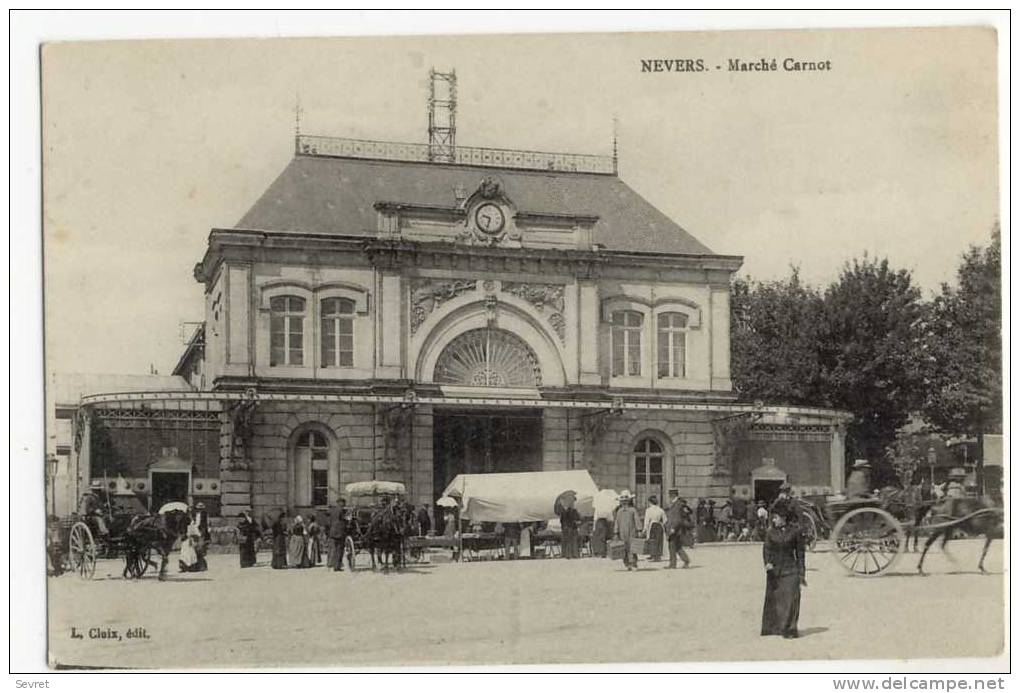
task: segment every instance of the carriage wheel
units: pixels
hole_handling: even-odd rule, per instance
[[[853,510],[840,518],[831,532],[831,552],[836,561],[851,574],[863,576],[878,576],[890,570],[905,549],[905,534],[901,525],[891,514],[881,508],[866,507]]]
[[[354,572],[356,560],[355,558],[356,550],[355,544],[352,537],[347,536],[345,540],[345,553],[349,570]]]
[[[802,513],[801,518],[802,532],[804,537],[807,550],[813,551],[816,546],[818,538],[817,524],[813,516],[808,513]]]
[[[97,547],[89,527],[80,521],[72,526],[69,539],[69,551],[71,567],[81,578],[90,579],[94,576],[97,556]]]

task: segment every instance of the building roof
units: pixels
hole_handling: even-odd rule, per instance
[[[711,250],[649,203],[614,174],[524,170],[414,161],[386,161],[298,154],[234,228],[238,229],[374,237],[377,232],[376,202],[392,202],[453,208],[458,203],[456,191],[475,192],[484,177],[496,177],[507,196],[521,212],[598,216],[595,242],[610,250],[697,255],[713,255]]]
[[[189,391],[194,390],[184,378],[174,375],[158,375],[90,374],[76,373],[72,374],[54,373],[51,377],[51,385],[46,397],[55,406],[77,406],[82,396],[99,394],[158,391]]]

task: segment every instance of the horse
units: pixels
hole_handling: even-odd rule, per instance
[[[404,525],[402,519],[402,514],[389,507],[383,507],[378,509],[373,513],[368,530],[369,545],[372,569],[376,570],[376,557],[378,552],[379,562],[384,571],[389,569],[391,558],[394,568],[402,567],[403,556]]]
[[[906,536],[905,545],[908,551],[913,542],[912,552],[917,552],[917,545],[921,533],[922,523],[930,511],[935,502],[924,498],[920,488],[916,486],[909,486],[904,489],[889,486],[880,490],[879,494],[883,507],[899,520],[912,520],[908,523],[904,521],[904,529]]]
[[[154,549],[160,554],[161,560],[158,577],[159,581],[164,581],[170,553],[178,539],[184,536],[191,520],[187,511],[173,510],[163,514],[153,515],[138,515],[133,517],[124,534],[125,546],[125,562],[124,577],[139,577],[147,566],[157,567],[155,563],[146,557],[147,549]]]
[[[941,549],[945,550],[947,542],[952,538],[953,532],[959,529],[973,535],[983,535],[985,540],[978,566],[980,572],[985,574],[984,561],[990,545],[993,539],[1003,539],[1004,534],[1003,521],[1003,508],[986,496],[981,497],[960,497],[943,499],[934,506],[933,513],[936,519],[949,517],[949,521],[936,523],[936,528],[927,539],[918,564],[918,573],[924,575],[923,565],[927,552],[935,541],[941,537]]]

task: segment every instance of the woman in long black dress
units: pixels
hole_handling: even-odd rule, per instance
[[[281,512],[271,526],[272,536],[272,561],[271,566],[275,569],[287,569],[287,544],[286,513]]]
[[[256,542],[261,537],[261,532],[256,524],[247,512],[243,512],[239,514],[238,532],[240,537],[239,546],[240,567],[245,568],[255,566],[257,559]]]
[[[766,588],[762,620],[761,635],[781,635],[786,638],[798,638],[798,623],[800,607],[801,586],[806,586],[805,571],[805,545],[802,533],[795,520],[796,516],[793,508],[786,502],[773,507],[771,515],[772,526],[765,533],[763,555],[766,573]]]

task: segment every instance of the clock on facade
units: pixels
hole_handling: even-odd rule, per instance
[[[498,205],[490,203],[486,203],[479,206],[476,210],[474,216],[475,224],[479,230],[488,235],[495,235],[502,231],[505,224],[505,216],[502,210]]]

